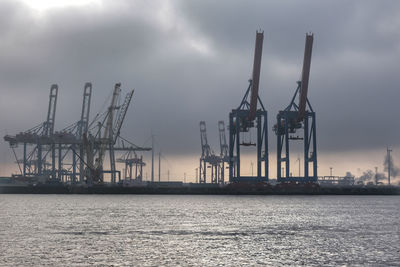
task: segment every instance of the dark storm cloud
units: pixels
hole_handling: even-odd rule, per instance
[[[240,103],[251,73],[255,31],[261,27],[265,32],[260,95],[269,112],[269,125],[273,124],[277,110],[287,107],[301,72],[305,33],[311,31],[315,33],[314,49],[311,70],[309,97],[317,115],[318,144],[321,152],[382,148],[388,144],[398,146],[400,127],[396,115],[400,113],[398,82],[400,10],[400,3],[393,1],[244,1],[105,1],[97,5],[57,8],[39,13],[19,2],[3,1],[0,5],[0,32],[2,39],[0,46],[0,89],[2,94],[0,110],[1,127],[11,133],[25,130],[43,121],[46,115],[48,91],[51,83],[58,83],[60,88],[56,127],[60,129],[77,120],[81,103],[82,85],[90,80],[94,87],[92,116],[101,109],[115,82],[121,82],[125,89],[136,89],[123,132],[124,136],[141,146],[153,131],[164,152],[171,154],[200,153],[198,121],[206,119],[210,143],[217,150],[217,120],[227,120],[229,111]],[[271,130],[269,139],[275,140]],[[271,141],[271,151],[276,145]],[[2,144],[1,149],[6,150],[6,145]]]

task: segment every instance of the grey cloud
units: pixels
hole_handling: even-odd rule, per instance
[[[0,47],[0,88],[2,95],[0,110],[1,126],[10,133],[25,130],[44,120],[50,83],[58,83],[60,87],[56,124],[59,130],[78,119],[83,84],[87,81],[93,82],[93,114],[99,110],[116,82],[122,82],[123,88],[136,90],[122,134],[138,144],[145,142],[152,131],[165,152],[171,154],[192,154],[200,151],[198,121],[206,120],[209,132],[209,140],[217,151],[217,120],[227,119],[229,111],[238,105],[245,91],[251,71],[255,31],[261,27],[265,32],[260,95],[269,112],[269,126],[273,125],[277,111],[284,108],[289,102],[301,72],[305,32],[312,31],[315,37],[309,96],[317,115],[318,144],[321,152],[371,149],[383,147],[388,144],[399,146],[398,135],[400,127],[394,116],[400,112],[397,100],[400,96],[397,83],[400,41],[397,33],[400,26],[398,17],[399,4],[395,1],[376,2],[372,1],[276,1],[162,1],[151,4],[146,1],[104,1],[100,7],[73,7],[53,10],[38,17],[22,4],[3,1],[0,8],[1,16],[0,31],[5,38]],[[270,130],[271,150],[275,149],[275,137]],[[0,149],[7,150],[6,145],[2,144]]]

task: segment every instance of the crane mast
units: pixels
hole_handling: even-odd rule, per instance
[[[88,82],[84,84],[83,100],[82,105],[81,118],[78,124],[78,129],[77,131],[78,139],[81,140],[80,149],[79,154],[80,152],[79,171],[79,178],[80,182],[83,182],[84,174],[84,164],[85,146],[88,142],[87,137],[90,109],[92,89],[92,83]],[[90,155],[90,151],[87,155],[87,162],[90,162],[90,167],[93,167],[93,159],[89,159]]]
[[[50,91],[49,102],[47,118],[46,122],[44,126],[44,135],[50,137],[54,134],[55,117],[58,92],[58,85],[54,83],[51,87]],[[54,180],[56,177],[56,169],[55,152],[56,154],[55,148],[55,144],[53,143],[50,145],[51,149],[51,165],[52,167],[51,172],[51,176]],[[42,157],[41,159],[42,145],[38,143],[38,152],[40,149],[40,154],[38,154],[38,163],[40,160],[40,165],[42,165]],[[44,157],[44,161],[45,163],[46,154]],[[40,173],[42,172],[40,169]]]

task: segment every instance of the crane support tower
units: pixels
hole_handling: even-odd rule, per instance
[[[225,125],[224,121],[219,121],[218,124],[219,135],[220,147],[220,171],[219,176],[220,174],[220,180],[222,184],[225,183],[225,163],[227,163],[229,167],[229,158],[228,154],[229,148],[226,139],[225,129]]]
[[[83,171],[85,167],[84,164],[85,164],[84,159],[84,147],[82,144],[82,140],[84,132],[86,134],[88,130],[89,121],[90,109],[91,99],[92,89],[92,85],[90,82],[86,82],[84,87],[83,98],[81,117],[81,119],[78,123],[78,127],[77,134],[78,137],[81,142],[81,144],[79,147],[80,158],[80,162],[79,169],[80,169],[79,176],[79,181],[83,183],[84,177],[84,171]]]
[[[297,88],[293,97],[290,103],[283,111],[279,111],[277,118],[277,123],[273,129],[275,131],[277,138],[277,181],[281,183],[288,182],[304,183],[317,182],[318,177],[317,174],[316,124],[315,113],[307,97],[310,71],[313,40],[313,34],[306,34],[305,48],[301,81],[297,81]],[[293,177],[290,171],[290,141],[300,141],[303,140],[304,158],[304,176]],[[302,136],[295,135],[298,131],[302,131]],[[298,104],[295,103],[295,100],[298,95]],[[310,164],[312,168],[312,173],[310,173]]]
[[[254,59],[252,79],[249,80],[249,85],[240,105],[229,114],[229,182],[268,182],[269,173],[268,152],[267,117],[267,112],[263,105],[258,93],[261,66],[262,50],[264,35],[262,31],[256,31],[256,37]],[[256,146],[257,164],[257,169],[256,176],[241,176],[241,146]],[[256,144],[250,141],[246,141],[244,137],[247,134],[251,134],[251,130],[256,128]],[[257,109],[257,104],[260,104],[260,109]]]

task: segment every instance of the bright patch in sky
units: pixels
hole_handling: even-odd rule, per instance
[[[45,11],[49,9],[56,8],[61,8],[79,6],[84,6],[89,4],[101,2],[98,0],[22,0],[23,4],[24,3],[30,7],[35,9],[39,11]]]
[[[189,39],[188,42],[191,47],[198,52],[202,54],[207,55],[211,52],[209,47],[206,43],[199,40],[191,39]]]

